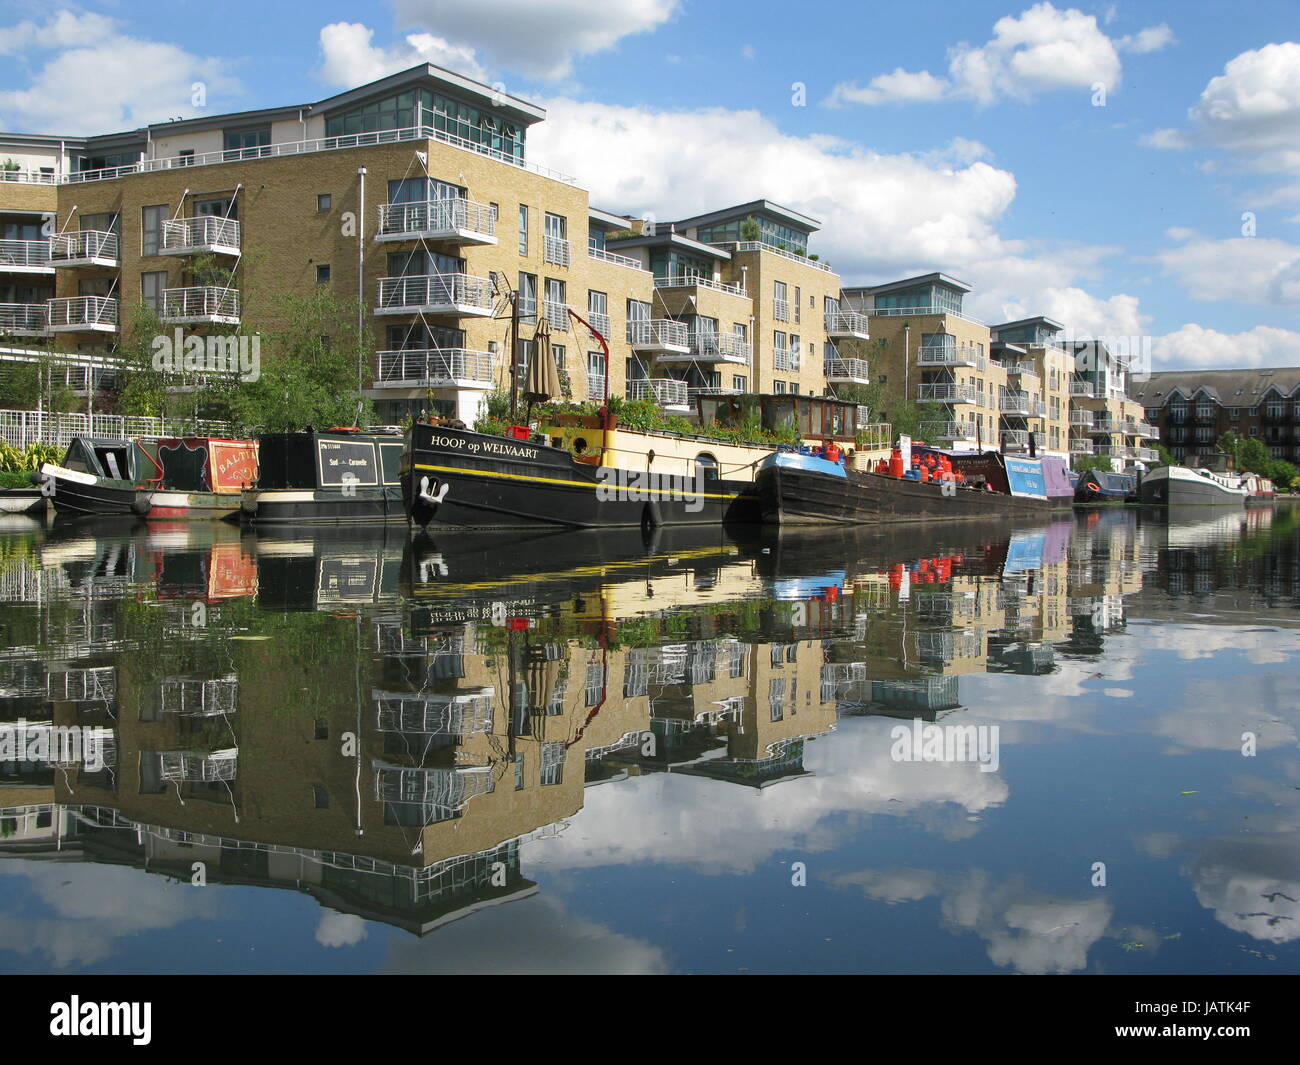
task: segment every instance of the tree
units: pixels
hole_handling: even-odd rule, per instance
[[[749,242],[757,242],[761,241],[762,233],[761,226],[757,219],[752,216],[748,216],[740,223],[739,232],[742,241]]]
[[[1158,460],[1154,465],[1161,466],[1173,466],[1177,464],[1170,451],[1163,445],[1157,442],[1154,447],[1158,454]]]
[[[1075,458],[1073,462],[1074,471],[1081,473],[1091,470],[1096,470],[1104,472],[1113,472],[1114,467],[1111,457],[1106,455],[1097,455],[1093,456],[1083,456]]]
[[[367,327],[358,335],[355,304],[339,300],[323,287],[305,296],[287,294],[280,297],[282,328],[263,336],[259,378],[252,382],[242,382],[232,389],[228,400],[231,421],[243,432],[258,428],[270,432],[296,431],[308,426],[363,425],[373,420],[373,406],[358,387],[373,356],[373,339]]]

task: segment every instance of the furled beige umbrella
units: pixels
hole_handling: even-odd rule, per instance
[[[561,394],[559,376],[549,335],[549,331],[539,330],[535,338],[533,356],[528,367],[527,377],[523,394],[530,404],[537,402],[547,402],[552,398]]]

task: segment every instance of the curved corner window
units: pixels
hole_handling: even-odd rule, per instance
[[[696,476],[704,480],[717,480],[719,476],[718,462],[714,456],[708,453],[700,453],[695,460],[695,470]]]

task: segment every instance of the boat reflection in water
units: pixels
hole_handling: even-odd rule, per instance
[[[894,720],[965,718],[969,684],[1032,683],[1104,654],[1148,577],[1161,595],[1243,578],[1223,539],[1266,533],[1272,512],[1246,512],[1234,520],[1254,524],[1179,543],[1180,530],[1119,510],[1103,510],[1043,523],[965,522],[957,526],[906,530],[665,528],[598,533],[355,535],[328,529],[306,535],[214,525],[81,527],[16,540],[0,579],[0,608],[13,639],[0,660],[5,719],[98,729],[103,758],[3,762],[0,783],[1,857],[126,866],[172,879],[167,891],[188,892],[195,882],[282,888],[314,897],[327,910],[423,935],[471,913],[545,892],[546,859],[583,845],[570,834],[598,793],[700,802],[724,811],[777,789],[795,812],[826,773],[843,773],[835,751]],[[1244,570],[1262,593],[1295,602],[1294,553],[1290,570]],[[930,801],[919,776],[894,778],[892,798],[907,810]],[[1004,778],[985,783],[988,811],[1010,801]],[[872,748],[873,764],[889,767],[888,745]],[[1047,968],[1079,967],[1047,949]]]

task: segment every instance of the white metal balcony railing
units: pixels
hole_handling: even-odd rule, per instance
[[[450,197],[432,200],[384,204],[379,206],[379,224],[376,236],[380,240],[427,239],[455,241],[461,243],[496,244],[496,211],[489,205],[481,204],[464,197]]]
[[[775,320],[785,322],[790,321],[790,301],[787,299],[774,299],[773,304],[773,313]]]
[[[824,375],[828,381],[844,381],[864,384],[869,383],[867,360],[854,358],[835,358],[824,360]]]
[[[240,293],[237,289],[214,286],[194,286],[188,287],[164,289],[159,310],[159,320],[171,324],[203,323],[226,324],[238,324],[240,320]]]
[[[977,427],[975,421],[949,421],[937,423],[931,423],[921,426],[920,433],[922,439],[931,440],[972,440],[976,438]]]
[[[693,400],[698,396],[735,395],[742,394],[739,389],[718,385],[720,386],[710,386],[688,387],[688,397],[693,407]]]
[[[814,260],[807,256],[763,242],[751,241],[723,242],[718,245],[737,253],[767,252],[826,272],[833,272],[830,265],[819,260]]]
[[[48,308],[45,302],[38,303],[0,303],[0,335],[25,336],[40,336],[48,334],[49,330]]]
[[[1115,458],[1125,458],[1127,449],[1123,445],[1102,444],[1094,444],[1093,453],[1100,456],[1105,456]]]
[[[605,375],[589,373],[586,375],[587,387],[587,395],[588,399],[603,398],[606,386],[606,379]]]
[[[201,253],[229,254],[238,255],[241,244],[241,224],[235,219],[213,216],[194,217],[165,220],[162,227],[160,249],[161,253],[177,255]]]
[[[51,271],[51,243],[50,239],[34,240],[0,240],[0,272],[36,272],[47,273]]]
[[[1026,392],[1005,391],[999,398],[999,408],[1003,413],[1014,414],[1019,414],[1027,416],[1031,413],[1033,402]]]
[[[1001,435],[1003,449],[1012,450],[1028,450],[1031,434],[1028,430],[1002,430]],[[1035,448],[1041,450],[1046,444],[1046,433],[1032,433]]]
[[[1074,454],[1093,454],[1094,446],[1091,440],[1087,438],[1073,437],[1070,440],[1070,452]]]
[[[1095,434],[1109,434],[1121,431],[1118,423],[1102,418],[1095,418],[1089,427],[1090,431]]]
[[[686,381],[669,378],[632,380],[628,384],[629,400],[651,400],[662,408],[687,408],[689,404],[689,389]]]
[[[588,245],[588,258],[608,263],[629,269],[634,269],[648,272],[637,259],[613,253],[594,245]]]
[[[949,316],[978,325],[985,325],[983,321],[961,312],[933,305],[909,307],[873,307],[867,312],[870,316],[903,317]]]
[[[675,277],[665,278],[655,278],[654,283],[655,287],[665,289],[702,287],[712,290],[743,297],[747,294],[741,285],[723,282],[702,276],[690,275],[680,275]]]
[[[543,238],[543,258],[545,263],[555,265],[567,267],[571,262],[571,242],[565,239],[547,234]]]
[[[82,296],[47,300],[49,328],[54,331],[117,331],[119,318],[118,300],[110,297],[94,296]]]
[[[1072,426],[1091,426],[1093,421],[1093,416],[1091,411],[1086,410],[1072,409],[1069,413],[1069,421]]]
[[[852,337],[866,340],[869,336],[869,316],[858,312],[841,312],[829,312],[824,315],[825,329],[829,337]]]
[[[987,355],[976,346],[968,344],[954,345],[922,344],[918,350],[917,361],[920,366],[956,366],[973,367],[983,371],[987,366]]]
[[[1132,455],[1131,457],[1138,461],[1149,462],[1154,462],[1159,460],[1159,450],[1154,448],[1137,447],[1131,449]]]
[[[661,351],[670,351],[687,354],[690,350],[690,341],[688,328],[685,323],[664,319],[629,321],[627,327],[627,340],[634,350]]]
[[[603,336],[607,340],[611,339],[612,335],[612,321],[610,317],[607,313],[589,311],[586,317],[589,324]]]
[[[1146,438],[1155,438],[1159,436],[1159,431],[1149,423],[1142,421],[1129,421],[1124,424],[1123,431],[1129,434]]]
[[[716,361],[747,365],[752,361],[752,346],[738,335],[727,333],[697,331],[690,334],[689,341],[692,356],[702,361]]]
[[[447,274],[415,275],[380,278],[379,283],[379,297],[377,313],[421,313],[490,316],[493,310],[491,281],[487,278],[457,273]]]
[[[113,179],[137,173],[146,173],[241,161],[247,161],[420,140],[435,140],[570,185],[576,185],[576,178],[528,161],[509,153],[428,125],[277,143],[244,149],[232,149],[193,154],[144,159],[123,166],[75,172],[58,177],[51,175],[46,183],[80,183]],[[0,170],[0,180],[6,173]],[[458,121],[448,115],[450,122]]]
[[[563,303],[543,300],[541,310],[542,316],[552,330],[560,332],[568,332],[570,325],[569,307]]]
[[[1040,376],[1035,364],[1031,361],[1012,361],[1004,364],[1006,372],[1010,375],[1025,377],[1031,376],[1037,379]]]
[[[12,168],[0,168],[0,183],[43,184],[57,184],[59,179],[53,171],[35,170],[19,167]]]
[[[1091,398],[1104,398],[1104,391],[1099,391],[1098,387],[1089,381],[1072,380],[1070,384],[1070,394],[1072,397]]]
[[[474,386],[491,387],[495,379],[495,358],[491,353],[460,348],[440,349],[412,349],[381,351],[376,353],[376,384],[409,387],[441,387]]]
[[[773,347],[773,365],[776,370],[791,372],[799,370],[800,366],[800,354],[799,349],[791,347]]]
[[[51,238],[51,264],[56,267],[61,266],[94,265],[117,266],[120,262],[120,241],[117,233],[94,230],[79,230],[62,233]]]
[[[919,402],[960,403],[975,404],[978,398],[977,391],[973,386],[950,383],[927,383],[918,385],[917,398]]]

